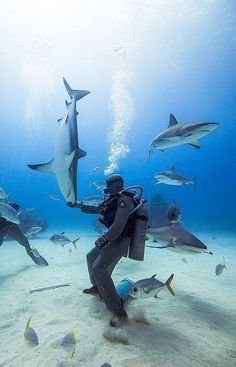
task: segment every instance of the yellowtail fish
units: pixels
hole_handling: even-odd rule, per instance
[[[174,276],[174,274],[173,274],[169,277],[165,283],[162,282],[155,278],[156,274],[155,273],[152,277],[144,279],[138,280],[140,281],[135,282],[130,292],[130,296],[131,296],[135,298],[146,298],[153,297],[157,298],[157,294],[166,286],[170,293],[174,296],[176,295],[171,287],[171,283]]]
[[[64,336],[60,342],[60,346],[69,353],[71,354],[71,357],[72,359],[75,353],[76,344],[79,342],[76,339],[76,335],[74,331],[73,331],[68,334]]]
[[[64,235],[65,232],[61,232],[60,234],[53,234],[50,238],[50,239],[55,245],[59,245],[63,247],[67,244],[72,243],[77,250],[77,246],[76,244],[80,237],[76,238],[75,240],[71,240],[65,236]]]
[[[31,326],[30,328],[30,322],[32,317],[31,315],[29,319],[28,319],[24,333],[24,338],[27,344],[31,347],[35,347],[39,345],[39,340],[37,335],[35,331]]]
[[[225,260],[223,256],[223,264],[218,264],[215,269],[215,274],[218,276],[220,276],[222,273],[224,269],[228,270],[225,264]]]

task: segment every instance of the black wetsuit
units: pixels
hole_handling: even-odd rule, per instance
[[[37,265],[46,266],[48,265],[47,261],[40,255],[39,256],[35,256],[32,250],[29,242],[27,238],[22,231],[19,225],[11,222],[1,217],[0,218],[0,248],[2,244],[6,235],[10,236],[12,238],[17,241],[20,245],[24,247],[27,253],[31,258]]]
[[[84,205],[81,202],[81,208],[82,212],[93,214],[101,214],[105,220],[103,222],[108,228],[107,232],[104,234],[109,242],[106,246],[100,249],[95,246],[87,255],[87,262],[90,279],[92,284],[97,286],[100,295],[109,310],[114,314],[118,314],[123,307],[121,299],[117,293],[113,282],[111,276],[114,268],[122,256],[126,256],[128,251],[131,240],[132,222],[132,216],[128,216],[135,206],[133,195],[126,193],[124,193],[115,199],[105,210],[103,206],[96,207],[89,205]]]

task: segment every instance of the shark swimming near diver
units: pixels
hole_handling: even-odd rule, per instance
[[[184,144],[189,144],[193,146],[198,149],[200,148],[200,144],[198,141],[198,139],[208,134],[217,128],[219,124],[214,122],[198,122],[194,123],[194,122],[183,124],[178,123],[178,122],[173,114],[170,114],[169,123],[168,128],[157,135],[152,141],[149,147],[149,158],[154,149],[157,149],[163,151],[168,148],[178,146]]]
[[[155,248],[162,249],[166,248],[172,251],[191,255],[203,253],[207,253],[213,255],[212,252],[209,252],[206,245],[190,232],[181,227],[177,224],[170,224],[172,225],[156,228],[151,228],[147,229],[147,234],[148,238],[150,238],[155,242],[161,245],[160,247],[150,245],[146,245],[146,247],[150,247]]]
[[[55,174],[59,188],[67,203],[75,203],[77,199],[77,161],[88,153],[79,148],[78,140],[77,117],[78,113],[76,109],[76,102],[91,92],[84,90],[73,90],[63,77],[63,81],[66,89],[71,98],[71,102],[66,102],[67,112],[65,117],[58,120],[59,129],[54,151],[54,158],[47,163],[41,164],[28,164],[28,167],[32,169],[47,173]]]

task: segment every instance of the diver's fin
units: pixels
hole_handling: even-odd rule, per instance
[[[89,91],[85,90],[75,90],[71,89],[71,88],[65,79],[64,77],[63,80],[63,81],[67,91],[71,98],[71,99],[75,99],[73,100],[77,101],[85,96],[90,93]]]
[[[47,173],[54,174],[54,159],[53,159],[47,163],[43,164],[39,164],[31,165],[33,164],[28,164],[28,167],[34,170],[38,170],[38,171]]]
[[[178,124],[178,122],[173,114],[170,114],[169,123],[169,127],[173,126]]]
[[[167,280],[165,284],[170,293],[174,296],[175,296],[175,294],[171,286],[171,283],[173,279],[174,275],[173,273]]]
[[[198,149],[200,149],[200,144],[197,140],[195,141],[194,141],[190,143],[187,143],[190,145]]]

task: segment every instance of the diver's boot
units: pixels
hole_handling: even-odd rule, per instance
[[[30,251],[27,251],[28,254],[35,263],[40,266],[48,266],[48,262],[41,256],[37,250],[37,249],[32,248],[34,249],[30,249]]]
[[[94,285],[91,287],[83,290],[83,293],[88,294],[95,294],[93,295],[98,294],[98,289],[96,285]]]
[[[121,310],[115,314],[114,315],[110,322],[110,326],[115,327],[119,326],[123,323],[127,322],[128,316],[125,310],[122,305],[122,307]]]

